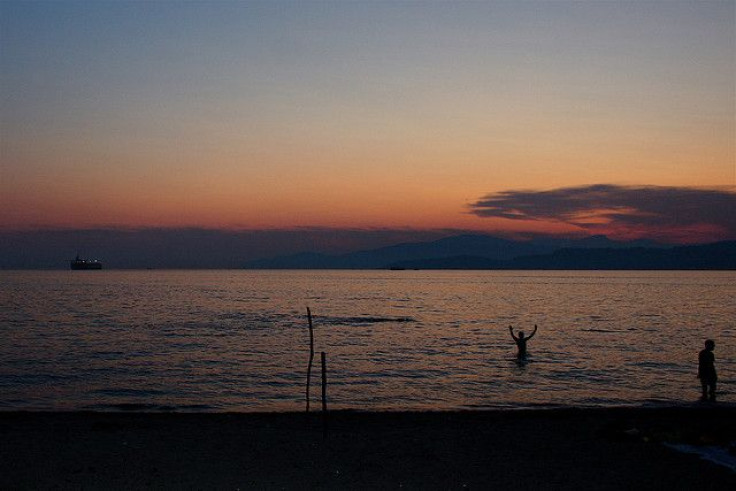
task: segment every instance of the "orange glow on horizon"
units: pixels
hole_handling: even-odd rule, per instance
[[[485,195],[518,189],[547,190],[602,183],[701,188],[736,185],[736,140],[733,4],[717,2],[634,4],[562,2],[477,2],[424,5],[408,3],[324,4],[318,16],[307,6],[293,4],[279,8],[248,6],[162,5],[30,4],[0,3],[2,28],[3,113],[0,144],[0,228],[69,227],[193,227],[235,229],[288,229],[297,227],[447,229],[495,233],[610,234],[625,236],[719,237],[734,232],[697,224],[675,230],[664,226],[616,228],[589,210],[575,220],[549,214],[542,219],[515,220],[483,217],[470,213],[470,206]],[[168,15],[153,15],[148,8],[160,9]]]

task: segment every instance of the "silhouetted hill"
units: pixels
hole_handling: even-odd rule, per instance
[[[412,269],[467,269],[578,270],[736,270],[736,241],[725,241],[711,244],[665,248],[640,247],[618,248],[563,248],[548,254],[522,256],[504,261],[494,261],[487,258],[474,256],[459,256],[392,263],[389,267]]]
[[[245,264],[244,269],[344,269],[340,264],[339,256],[333,256],[319,253],[307,252],[290,255],[280,256],[270,258],[250,261]]]
[[[459,255],[476,255],[509,259],[522,254],[535,254],[548,252],[552,249],[530,242],[517,242],[485,235],[468,234],[449,237],[433,241],[405,243],[374,249],[339,255],[328,255],[311,252],[252,261],[245,264],[244,268],[255,269],[381,269],[394,262],[447,257]]]
[[[520,257],[512,260],[510,266],[516,269],[566,269],[638,270],[736,270],[736,240],[703,245],[674,247],[669,249],[656,249],[639,247],[623,249],[562,249],[547,255]]]
[[[396,269],[446,270],[485,270],[506,269],[510,261],[497,260],[484,257],[463,255],[440,258],[436,258],[398,262],[389,265],[389,268]]]
[[[524,256],[539,256],[549,254],[559,249],[602,248],[616,249],[635,246],[662,247],[648,241],[624,242],[613,241],[603,236],[596,236],[580,239],[539,238],[527,241],[516,241],[480,234],[464,234],[427,242],[412,242],[347,254],[331,255],[310,252],[251,261],[243,265],[248,269],[383,269],[391,266],[426,269],[494,269],[503,265],[503,261],[507,261]]]

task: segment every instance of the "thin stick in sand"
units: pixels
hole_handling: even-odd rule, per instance
[[[326,356],[325,352],[321,352],[322,385],[322,408],[323,430],[323,437],[326,438],[328,430],[328,422],[327,399],[327,381],[326,360]]]
[[[310,412],[310,395],[311,373],[314,356],[314,343],[313,326],[311,312],[309,307],[307,307],[308,324],[309,328],[310,342],[310,352],[307,375],[306,388],[306,412]]]

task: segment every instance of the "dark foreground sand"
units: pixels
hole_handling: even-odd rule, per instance
[[[332,412],[328,436],[324,438],[319,414],[161,414],[132,413],[0,413],[0,489],[374,489],[736,489],[736,472],[667,448],[662,440],[703,444],[725,443],[736,440],[736,411],[733,406],[704,405],[684,408],[449,412],[445,413],[386,413]]]

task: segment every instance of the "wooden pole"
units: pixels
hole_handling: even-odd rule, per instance
[[[322,379],[322,411],[326,413],[327,411],[326,386],[327,386],[326,369],[326,357],[325,352],[321,352],[321,357]]]
[[[306,390],[306,412],[310,412],[310,395],[311,373],[313,363],[314,355],[314,343],[313,326],[311,312],[308,306],[307,308],[308,324],[309,328],[310,344],[310,352],[307,375]]]
[[[326,357],[325,352],[321,352],[322,383],[322,408],[323,430],[323,437],[326,438],[328,429],[328,419],[326,391],[327,384],[326,367]]]

